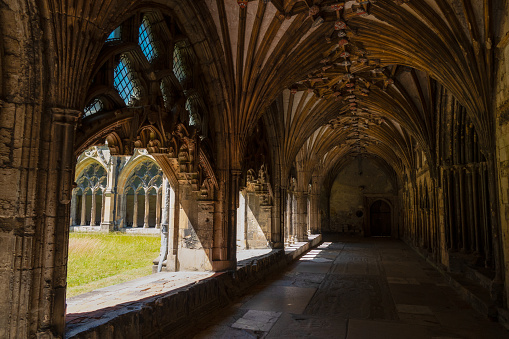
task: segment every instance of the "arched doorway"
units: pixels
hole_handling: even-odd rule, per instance
[[[392,217],[391,213],[391,209],[390,205],[386,202],[382,200],[377,200],[371,205],[370,210],[370,230],[371,236],[391,236]]]

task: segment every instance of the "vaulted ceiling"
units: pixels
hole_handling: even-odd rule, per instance
[[[492,16],[501,5],[488,0],[375,0],[338,1],[324,0],[219,0],[181,1],[172,0],[130,1],[111,0],[107,1],[67,2],[47,1],[48,31],[61,32],[47,37],[56,48],[55,63],[48,66],[58,74],[50,81],[69,84],[53,94],[55,101],[78,107],[85,105],[82,92],[89,87],[92,71],[82,71],[84,66],[94,64],[101,48],[100,44],[113,29],[136,10],[153,7],[170,10],[189,39],[200,61],[205,81],[208,85],[207,99],[217,116],[216,128],[226,132],[231,153],[229,161],[232,167],[241,167],[249,139],[261,117],[269,113],[280,147],[283,172],[287,173],[296,160],[301,167],[328,174],[344,156],[372,156],[382,159],[398,173],[415,166],[415,145],[419,146],[431,163],[436,162],[437,129],[436,90],[443,85],[465,108],[469,118],[478,132],[483,150],[493,150],[493,109],[489,94],[493,89],[494,49],[493,45]],[[61,24],[75,28],[67,31],[58,29]],[[74,13],[75,17],[61,13]]]
[[[225,57],[223,66],[229,127],[234,130],[239,163],[245,148],[245,135],[249,135],[255,123],[274,100],[279,103],[278,115],[284,167],[288,170],[296,159],[302,169],[329,169],[346,156],[375,156],[383,159],[399,173],[415,166],[415,144],[424,152],[429,162],[436,163],[437,130],[436,89],[443,85],[466,108],[469,117],[480,134],[482,146],[490,150],[492,143],[493,113],[488,93],[493,89],[493,57],[491,15],[496,10],[490,1],[462,0],[438,1],[434,0],[410,1],[379,0],[375,1],[299,1],[289,0],[259,1],[210,1],[206,3],[217,29]]]

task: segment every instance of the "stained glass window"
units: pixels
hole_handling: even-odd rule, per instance
[[[84,112],[84,116],[86,117],[94,114],[104,109],[104,105],[102,101],[98,98],[96,98],[85,108]]]
[[[139,99],[140,93],[138,86],[135,82],[130,62],[126,55],[121,55],[120,60],[114,72],[114,85],[121,97],[127,105],[132,105],[135,99]]]
[[[153,61],[157,57],[157,53],[154,42],[154,38],[152,32],[151,24],[146,16],[144,16],[141,24],[139,28],[139,36],[138,41],[143,53],[146,57],[149,62]]]

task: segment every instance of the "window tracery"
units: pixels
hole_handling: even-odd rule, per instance
[[[141,24],[139,28],[139,33],[138,42],[141,49],[143,53],[149,62],[152,62],[158,55],[154,40],[154,36],[152,32],[152,27],[149,20],[147,16],[144,16]]]
[[[147,191],[151,188],[159,189],[162,184],[162,177],[163,173],[159,166],[152,161],[146,160],[138,165],[135,169],[126,183],[126,188],[128,187],[132,188],[135,192],[141,189]]]
[[[88,166],[80,175],[76,181],[77,187],[83,192],[87,192],[89,189],[91,192],[95,192],[99,190],[103,190],[106,186],[107,176],[106,170],[99,164],[95,163]]]
[[[118,92],[121,97],[128,106],[133,105],[136,99],[139,99],[140,95],[140,91],[135,81],[131,64],[129,58],[124,54],[120,55],[120,60],[114,72],[114,85]]]

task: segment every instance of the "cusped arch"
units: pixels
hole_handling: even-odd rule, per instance
[[[77,165],[77,168],[75,176],[75,181],[77,186],[74,192],[78,193],[78,189],[80,189],[82,194],[86,194],[90,189],[91,194],[95,194],[99,190],[104,190],[107,185],[107,174],[108,176],[107,168],[99,161],[93,158],[87,157]]]
[[[162,183],[163,174],[161,169],[153,157],[147,154],[140,154],[138,150],[132,158],[128,161],[119,174],[117,187],[118,187],[119,194],[123,194],[126,188],[134,173],[139,166],[144,164],[149,163],[155,166],[159,169],[158,173],[152,173],[151,179],[147,182],[150,184],[145,186],[150,187],[160,187]],[[133,190],[137,190],[140,187],[133,188]],[[155,181],[160,180],[156,185]]]

